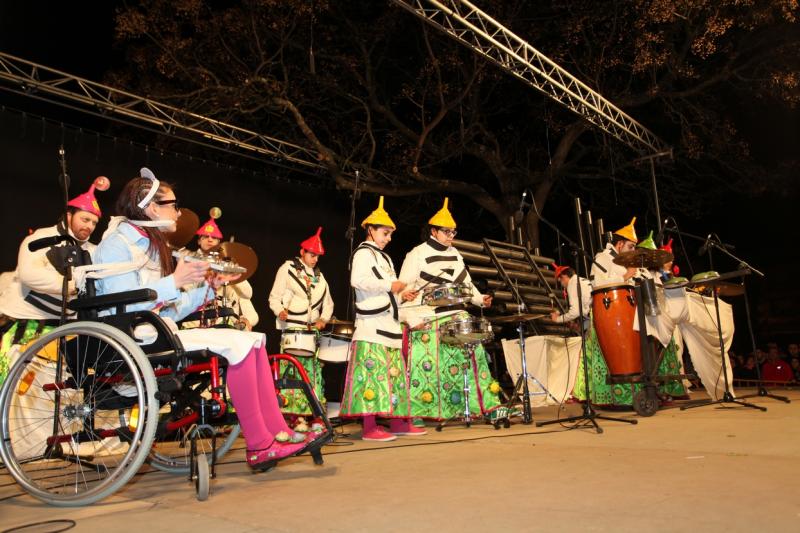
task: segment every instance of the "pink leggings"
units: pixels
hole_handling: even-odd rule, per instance
[[[276,434],[282,431],[291,432],[284,419],[279,407],[266,349],[262,346],[251,350],[242,362],[227,369],[227,383],[231,398],[235,407],[248,450],[257,450],[269,447],[273,441]]]

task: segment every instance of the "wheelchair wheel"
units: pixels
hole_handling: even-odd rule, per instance
[[[172,440],[164,440],[154,443],[147,460],[152,467],[161,471],[176,474],[186,474],[190,473],[191,453],[189,442],[192,438],[189,432],[197,430],[191,427],[188,432]],[[240,428],[238,424],[214,428],[219,432],[216,439],[216,463],[230,450],[240,433]],[[202,431],[196,438],[198,454],[203,453],[210,465],[213,459],[212,446],[212,441],[208,432]]]
[[[198,501],[204,501],[208,499],[210,488],[210,478],[209,463],[210,459],[203,453],[198,453],[196,460],[197,461],[195,475],[195,480],[196,497]]]
[[[146,457],[154,438],[158,417],[157,386],[150,363],[135,342],[121,331],[109,325],[93,322],[77,322],[64,325],[39,338],[26,349],[12,367],[0,392],[0,456],[10,473],[26,492],[49,504],[66,507],[92,504],[114,493],[136,473]]]

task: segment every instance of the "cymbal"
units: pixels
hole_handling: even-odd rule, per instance
[[[622,266],[636,268],[660,268],[666,263],[672,261],[674,257],[672,253],[660,249],[654,250],[643,248],[638,248],[633,251],[620,254],[613,260],[614,263]]]
[[[165,234],[166,238],[170,245],[178,249],[182,248],[188,244],[194,236],[200,225],[199,219],[197,214],[187,208],[180,208],[181,215],[176,222],[176,231]]]
[[[740,296],[744,294],[745,290],[744,285],[728,282],[721,281],[715,284],[717,288],[719,296],[727,297],[731,297]]]
[[[251,277],[258,267],[258,258],[254,250],[250,247],[241,243],[235,242],[225,241],[220,246],[219,250],[222,257],[233,261],[239,265],[247,269],[245,273],[231,284],[239,283]]]
[[[548,316],[547,314],[536,314],[527,313],[523,314],[516,314],[512,315],[491,317],[486,318],[491,322],[499,324],[524,322],[544,318]]]

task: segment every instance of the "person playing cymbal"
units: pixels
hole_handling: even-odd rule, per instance
[[[606,244],[605,248],[596,254],[594,260],[596,264],[592,265],[590,277],[593,286],[626,282],[636,275],[637,269],[633,267],[625,267],[614,263],[614,259],[621,254],[634,251],[638,240],[636,234],[634,225],[637,217],[633,217],[630,223],[613,233],[611,242]],[[604,272],[600,267],[606,270]]]
[[[247,279],[235,283],[221,285],[216,291],[216,297],[214,304],[232,308],[238,318],[231,325],[236,328],[250,331],[259,323],[259,316],[252,303],[253,289]],[[198,251],[206,255],[219,252],[223,237],[223,234],[216,221],[221,215],[221,210],[215,207],[210,210],[211,218],[196,231]],[[200,326],[199,321],[182,322],[181,327],[187,329]],[[211,319],[213,324],[217,319]],[[214,314],[210,311],[209,316]]]

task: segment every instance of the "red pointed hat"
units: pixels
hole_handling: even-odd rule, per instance
[[[555,274],[555,278],[558,279],[562,273],[566,270],[570,268],[569,266],[559,266],[555,263],[551,264],[554,270]]]
[[[88,190],[88,191],[74,198],[67,203],[67,205],[93,214],[99,217],[102,215],[99,205],[94,195],[94,190],[106,191],[110,186],[110,180],[104,176],[98,176],[94,181]]]
[[[325,253],[320,236],[321,235],[322,227],[318,227],[316,234],[303,241],[300,245],[303,250],[313,253],[320,256]]]
[[[673,238],[670,238],[668,242],[660,247],[659,249],[664,250],[670,253],[673,253],[672,242],[673,244]]]

